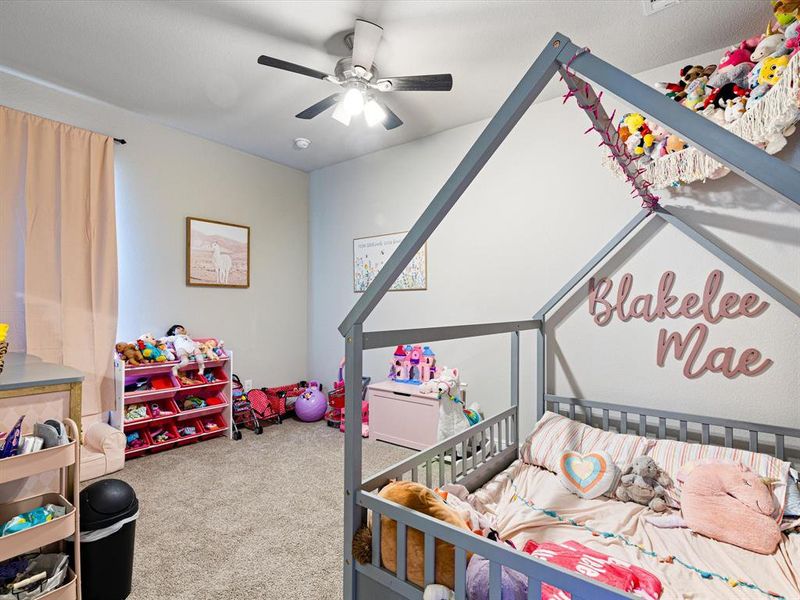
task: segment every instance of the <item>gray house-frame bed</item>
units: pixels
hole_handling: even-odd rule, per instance
[[[345,339],[346,371],[346,421],[359,423],[363,351],[402,344],[504,334],[510,337],[511,380],[508,409],[363,481],[361,428],[348,427],[345,436],[344,499],[344,600],[359,598],[422,598],[423,590],[406,580],[406,536],[408,527],[424,532],[425,584],[434,582],[436,538],[455,546],[456,572],[455,598],[465,599],[466,556],[469,551],[490,560],[489,599],[501,599],[501,566],[509,567],[529,577],[528,599],[540,600],[543,581],[583,599],[633,598],[634,596],[510,549],[379,497],[376,491],[393,479],[415,480],[430,486],[455,481],[474,491],[518,458],[521,434],[519,430],[520,332],[532,330],[536,337],[536,412],[538,420],[548,409],[608,430],[727,446],[743,444],[750,450],[768,452],[797,464],[797,455],[789,456],[800,438],[798,429],[557,396],[547,393],[545,325],[548,313],[648,218],[659,218],[671,224],[799,317],[799,304],[668,209],[657,205],[641,210],[531,318],[520,321],[370,332],[363,329],[364,321],[552,77],[558,72],[602,136],[617,136],[593,89],[582,77],[615,94],[762,189],[800,206],[800,171],[671,100],[636,79],[573,44],[565,35],[555,34],[371,284],[338,328]],[[380,527],[373,527],[372,564],[359,564],[353,559],[352,542],[355,531],[366,521],[366,510],[372,510],[374,522],[382,515],[397,521],[397,573],[382,568],[380,561]],[[634,164],[614,155],[642,198],[648,197],[647,185]]]

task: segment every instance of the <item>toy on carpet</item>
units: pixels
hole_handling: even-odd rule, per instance
[[[296,416],[302,421],[309,422],[319,421],[323,418],[327,409],[327,401],[325,396],[321,389],[319,382],[311,381],[308,386],[296,399],[294,407]]]
[[[329,408],[325,415],[328,426],[339,428],[341,432],[345,433],[345,408],[346,394],[344,378],[344,373],[345,359],[343,358],[340,363],[338,373],[338,380],[333,383],[331,391],[328,394],[328,404]],[[369,437],[369,403],[366,397],[367,388],[371,380],[370,377],[362,376],[361,401],[361,425],[362,437],[366,438]]]
[[[440,495],[421,484],[409,481],[394,481],[383,488],[379,493],[380,497],[468,531],[469,527],[458,515],[456,511],[447,505]],[[416,529],[408,528],[407,533],[406,576],[408,581],[420,587],[424,587],[424,535]],[[453,589],[455,576],[455,551],[453,546],[437,538],[435,544],[435,571],[434,582]],[[380,520],[381,562],[384,568],[396,574],[397,567],[397,522],[382,515]],[[353,556],[362,564],[369,563],[372,559],[372,532],[368,525],[360,529],[353,538]],[[467,553],[467,560],[471,559],[471,553]]]
[[[672,480],[668,474],[660,468],[654,460],[645,454],[634,459],[631,465],[627,466],[622,472],[619,483],[614,491],[613,497],[619,500],[627,502],[633,502],[647,506],[655,512],[664,512],[668,507],[665,497],[665,489],[673,485]]]
[[[173,367],[173,374],[177,377],[179,369],[188,365],[193,360],[197,363],[199,375],[204,374],[204,357],[199,347],[199,344],[189,336],[186,329],[182,325],[176,324],[171,327],[167,332],[165,337],[161,338],[161,341],[172,344],[179,363]]]
[[[137,346],[131,343],[119,342],[115,345],[115,349],[122,361],[131,366],[138,366],[144,362],[145,362],[144,356]]]
[[[418,385],[429,381],[437,376],[436,355],[429,346],[411,345],[397,345],[390,366],[388,378],[398,383],[405,383]]]
[[[681,491],[681,508],[682,518],[676,515],[647,518],[649,522],[660,527],[686,527],[696,533],[761,554],[772,554],[776,550],[781,539],[779,524],[772,516],[775,511],[775,503],[769,484],[774,482],[760,477],[741,464],[714,462],[695,466],[688,475]]]

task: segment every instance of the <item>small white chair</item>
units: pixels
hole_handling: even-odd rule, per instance
[[[84,481],[92,479],[121,470],[124,466],[124,455],[126,443],[126,437],[123,432],[105,423],[98,422],[89,426],[84,435],[84,441],[81,451],[81,465],[80,480]]]

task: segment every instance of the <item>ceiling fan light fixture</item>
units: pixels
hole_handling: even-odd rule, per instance
[[[363,111],[365,101],[364,96],[361,90],[357,88],[351,88],[347,90],[341,103],[348,112],[350,116],[355,116],[359,114]]]
[[[374,98],[370,98],[364,106],[364,118],[369,127],[373,127],[381,123],[383,123],[386,118],[387,114],[383,108]]]
[[[332,117],[344,125],[349,126],[351,119],[351,115],[348,109],[344,106],[344,100],[337,103],[333,113],[332,112]]]

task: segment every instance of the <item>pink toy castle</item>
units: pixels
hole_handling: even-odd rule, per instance
[[[389,374],[389,379],[402,383],[419,384],[434,379],[437,375],[436,356],[429,346],[398,345],[394,353]]]

